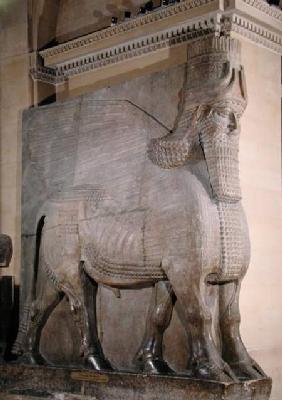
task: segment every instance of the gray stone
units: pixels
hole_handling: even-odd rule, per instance
[[[160,125],[163,132],[172,129],[177,115],[185,78],[185,65],[135,79],[65,102],[28,110],[23,113],[23,154],[22,239],[21,316],[30,291],[32,279],[37,215],[42,204],[59,188],[70,186],[74,175],[74,165],[70,160],[64,158],[65,149],[57,145],[61,139],[68,144],[71,154],[78,154],[75,158],[76,168],[80,168],[78,160],[83,160],[84,154],[78,148],[78,143],[82,138],[90,144],[93,136],[95,104],[109,100],[128,100],[128,107],[139,109],[147,130]],[[101,285],[97,301],[98,325],[101,341],[106,354],[113,364],[118,368],[133,367],[131,363],[141,341],[145,326],[146,316],[152,290],[149,288],[136,291],[130,290],[123,290],[119,299],[112,292]],[[77,329],[70,314],[68,302],[63,302],[55,309],[42,333],[41,350],[45,357],[52,363],[67,365],[81,365],[79,354],[79,341]],[[172,322],[165,335],[165,354],[174,368],[181,370],[185,368],[188,350],[186,336],[177,314],[174,311]],[[74,120],[79,126],[76,135],[77,142],[73,140]],[[58,162],[55,169],[52,165],[52,158],[62,161],[62,167]],[[56,345],[51,345],[50,340],[56,334]],[[68,174],[57,172],[61,170],[69,170]],[[48,151],[56,152],[50,158]],[[154,120],[158,121],[151,127],[150,123]],[[136,312],[141,318],[132,317]],[[63,319],[65,328],[59,323]],[[84,182],[79,179],[76,183],[80,184]],[[116,119],[113,125],[118,125]],[[91,129],[87,130],[89,122]]]
[[[0,392],[1,400],[29,400],[33,399],[72,400],[115,400],[169,400],[174,399],[183,400],[265,400],[269,398],[271,390],[271,380],[267,378],[259,380],[240,383],[222,383],[210,381],[202,381],[179,376],[175,377],[138,375],[131,373],[99,373],[86,370],[33,367],[21,365],[1,365],[0,370]]]
[[[154,374],[169,374],[173,372],[163,357],[163,336],[171,321],[173,307],[177,301],[177,314],[187,334],[189,350],[186,375],[221,382],[232,382],[259,380],[267,377],[262,369],[249,355],[242,341],[239,328],[240,322],[239,299],[241,283],[249,264],[250,252],[248,228],[241,200],[239,173],[239,121],[247,104],[247,97],[244,72],[240,59],[240,44],[237,40],[222,36],[206,38],[192,44],[188,51],[187,75],[177,117],[172,130],[130,100],[96,100],[85,98],[72,103],[73,110],[56,110],[64,119],[71,118],[71,130],[55,122],[62,131],[61,135],[49,137],[33,129],[28,130],[30,160],[36,164],[38,175],[49,192],[37,215],[35,260],[29,297],[14,350],[31,363],[42,364],[47,363],[40,351],[41,332],[54,308],[66,297],[80,337],[80,352],[86,362],[95,370],[113,370],[101,344],[101,325],[98,333],[97,306],[98,286],[104,286],[120,297],[120,290],[153,287],[143,338],[133,360],[137,370]],[[209,293],[218,296],[219,311],[215,319]],[[137,304],[132,315],[137,321],[140,317]],[[120,348],[117,354],[121,357],[128,351]],[[213,285],[218,285],[217,293],[210,290]],[[41,123],[46,124],[47,112]],[[118,331],[116,320],[114,332]]]

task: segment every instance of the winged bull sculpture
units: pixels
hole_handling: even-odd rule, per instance
[[[243,67],[240,63],[240,43],[236,40],[222,36],[208,38],[191,44],[188,48],[187,81],[180,112],[175,129],[164,137],[149,139],[139,179],[138,206],[127,208],[119,198],[118,202],[107,199],[98,201],[90,217],[85,194],[91,192],[91,186],[73,187],[49,200],[44,206],[38,219],[38,239],[41,243],[37,250],[38,278],[43,270],[53,284],[36,286],[35,278],[30,300],[32,304],[23,318],[14,351],[23,354],[30,362],[45,363],[39,349],[40,335],[47,318],[64,295],[68,297],[71,310],[81,334],[81,352],[91,367],[97,370],[112,368],[105,356],[97,334],[96,297],[98,284],[119,288],[136,288],[150,285],[154,286],[144,339],[136,358],[141,370],[154,373],[171,372],[162,355],[163,333],[169,324],[174,303],[177,298],[180,318],[186,330],[190,351],[188,369],[193,376],[221,381],[236,381],[240,379],[253,379],[265,376],[258,364],[249,356],[240,336],[239,327],[240,323],[239,298],[241,282],[248,268],[250,255],[248,228],[241,202],[238,159],[240,127],[239,121],[247,104],[247,98]],[[208,285],[219,285],[219,321],[222,348],[220,352],[212,333],[212,314],[206,300]]]

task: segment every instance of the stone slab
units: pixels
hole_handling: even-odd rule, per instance
[[[222,383],[211,381],[204,381],[181,376],[156,376],[123,372],[99,373],[84,369],[78,369],[31,366],[15,364],[2,364],[0,368],[0,400],[31,400],[35,399],[70,400],[122,400],[238,400],[269,400],[271,389],[271,379],[264,379],[239,383]]]
[[[37,215],[42,205],[62,185],[66,187],[88,183],[105,186],[105,176],[112,179],[113,174],[100,167],[99,182],[97,174],[93,174],[93,164],[103,151],[97,153],[96,132],[104,132],[100,140],[105,140],[105,133],[113,140],[118,140],[127,132],[140,140],[143,133],[156,134],[156,126],[166,126],[156,135],[163,135],[167,129],[172,129],[178,112],[178,105],[185,79],[184,65],[137,78],[61,103],[30,109],[23,113],[23,169],[22,192],[22,244],[21,307],[23,307],[31,289]],[[100,285],[97,298],[97,309],[98,329],[103,349],[109,361],[119,369],[134,368],[132,361],[142,341],[152,289],[122,290],[118,299],[112,291]],[[80,355],[79,334],[71,315],[68,302],[63,300],[53,312],[43,330],[40,345],[42,355],[51,363],[57,365],[74,365],[79,368],[83,366]],[[174,312],[172,320],[164,338],[165,359],[174,370],[179,371],[185,368],[189,354],[185,331],[176,312]],[[124,199],[126,191],[132,194],[139,179],[133,178],[127,189],[115,180],[108,190],[118,189]],[[113,103],[117,104],[118,99],[127,99],[119,102],[123,109],[121,118],[105,109]],[[131,172],[136,169],[131,163],[137,159],[131,155],[129,160],[122,159],[122,163]],[[102,115],[96,114],[97,107],[102,111]],[[112,148],[116,150],[116,145],[112,142]],[[218,290],[214,286],[213,293]]]

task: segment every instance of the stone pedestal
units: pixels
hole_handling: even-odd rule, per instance
[[[83,369],[78,369],[46,367],[37,367],[12,364],[0,366],[0,400],[31,400],[35,399],[70,400],[165,400],[263,400],[269,399],[271,388],[271,379],[264,379],[239,383],[220,383],[212,381],[203,381],[180,376],[151,376],[126,372],[98,373]]]

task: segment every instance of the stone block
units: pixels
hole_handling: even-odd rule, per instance
[[[271,378],[239,383],[223,383],[193,379],[183,376],[158,376],[121,372],[99,373],[84,369],[72,369],[18,365],[0,365],[0,400],[30,400],[34,399],[41,400],[49,399],[56,400],[141,400],[231,400],[268,400],[271,390]]]

